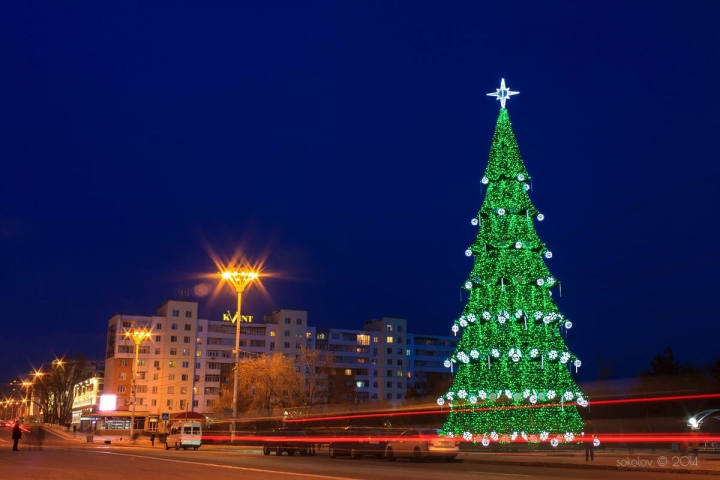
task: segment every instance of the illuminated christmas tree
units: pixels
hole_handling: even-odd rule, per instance
[[[438,400],[438,405],[449,405],[450,412],[444,427],[445,434],[483,443],[520,441],[557,443],[577,441],[584,424],[577,407],[586,407],[588,403],[570,374],[582,364],[567,348],[562,335],[573,325],[559,312],[552,295],[560,286],[544,263],[553,256],[538,236],[533,223],[544,219],[529,199],[530,179],[522,160],[505,105],[508,98],[515,93],[506,88],[504,80],[494,94],[501,104],[483,183],[487,189],[481,209],[471,223],[479,229],[476,239],[464,254],[474,258],[474,266],[464,286],[469,296],[462,314],[452,327],[455,334],[462,333],[462,337],[452,357],[444,365],[456,372],[450,390]]]

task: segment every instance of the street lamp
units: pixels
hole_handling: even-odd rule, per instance
[[[136,387],[137,367],[139,360],[139,348],[141,343],[145,340],[151,338],[152,332],[146,328],[133,328],[124,332],[125,339],[132,339],[135,344],[135,350],[134,361],[132,367],[132,383],[131,387],[132,401],[132,407],[130,431],[130,438],[131,442],[134,442],[134,427],[136,407]]]
[[[258,278],[258,272],[246,271],[226,271],[221,274],[223,279],[226,280],[234,287],[237,294],[237,316],[235,320],[236,326],[235,353],[235,362],[234,381],[232,405],[233,413],[233,429],[231,435],[231,441],[234,441],[237,415],[237,403],[239,375],[239,356],[240,336],[241,330],[240,326],[241,322],[241,310],[242,294],[249,283]]]
[[[31,387],[32,383],[32,382],[28,380],[23,380],[22,385],[25,389],[25,395],[23,403],[23,414],[22,416],[26,418],[29,416],[28,413],[28,408],[29,388]]]

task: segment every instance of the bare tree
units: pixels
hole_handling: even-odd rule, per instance
[[[81,381],[86,373],[87,362],[84,356],[79,356],[71,360],[54,360],[51,367],[42,377],[40,382],[35,386],[39,401],[43,408],[46,423],[55,423],[62,424],[71,422],[75,384]]]

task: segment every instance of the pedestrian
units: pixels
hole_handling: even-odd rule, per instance
[[[19,441],[22,437],[22,432],[21,430],[19,421],[16,421],[13,427],[12,431],[13,447],[13,451],[18,451],[18,443]]]
[[[155,438],[155,434],[153,434],[155,433],[151,434],[150,439],[152,448],[153,447],[154,447]]]
[[[589,420],[586,425],[585,432],[583,432],[583,442],[585,450],[585,461],[594,461],[594,449],[595,443],[594,445],[595,436],[588,431],[591,423]]]
[[[697,458],[699,450],[699,431],[694,428],[691,432],[691,436],[689,445],[690,449],[690,454]]]

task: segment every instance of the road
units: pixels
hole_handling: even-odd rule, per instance
[[[204,447],[197,451],[165,451],[158,443],[154,448],[90,444],[64,440],[49,434],[41,450],[28,444],[21,445],[21,452],[12,452],[8,434],[0,437],[0,466],[3,478],[58,480],[126,480],[130,478],[178,479],[191,478],[274,480],[280,479],[313,480],[435,480],[446,477],[452,480],[503,479],[581,479],[586,480],[615,478],[645,480],[680,479],[691,476],[682,474],[564,468],[551,468],[503,465],[484,465],[468,460],[451,463],[439,462],[417,463],[399,460],[393,463],[369,458],[358,460],[346,458],[330,459],[324,451],[316,456],[264,456],[257,450]]]

